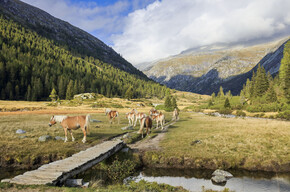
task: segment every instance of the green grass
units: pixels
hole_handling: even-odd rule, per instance
[[[120,116],[120,124],[109,124],[107,117],[103,114],[91,114],[91,118],[94,119],[101,120],[101,123],[90,123],[90,133],[87,137],[87,143],[83,144],[81,141],[83,136],[81,129],[73,130],[73,134],[76,140],[76,141],[72,143],[70,134],[68,133],[69,142],[65,143],[62,141],[51,140],[46,142],[39,142],[38,139],[41,135],[49,135],[53,137],[58,136],[64,137],[64,132],[59,124],[49,127],[48,125],[51,115],[47,114],[42,115],[40,114],[28,115],[20,115],[0,116],[0,141],[1,159],[2,165],[10,166],[9,164],[27,165],[31,166],[35,164],[51,162],[50,161],[70,156],[75,153],[85,149],[100,142],[104,139],[124,132],[120,128],[127,125],[127,121],[122,113]],[[22,129],[26,131],[25,134],[17,134],[15,133],[17,129]],[[28,137],[20,140],[19,136],[24,135]],[[75,113],[70,115],[76,115]]]
[[[151,157],[146,157],[158,164],[164,164],[168,163],[174,166],[200,168],[243,168],[252,170],[281,171],[289,171],[290,153],[290,131],[289,133],[290,122],[273,120],[259,119],[246,119],[234,118],[228,119],[224,118],[207,116],[195,113],[181,113],[181,119],[175,125],[171,126],[165,138],[161,143],[163,150],[161,154],[151,153]],[[191,144],[196,140],[201,140],[201,144]]]

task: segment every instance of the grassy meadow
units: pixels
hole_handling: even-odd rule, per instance
[[[251,170],[280,171],[290,171],[290,131],[289,133],[290,122],[264,119],[225,118],[209,116],[197,113],[181,113],[181,119],[177,123],[170,127],[167,134],[161,144],[162,150],[155,153],[148,152],[147,157],[148,163],[152,163],[156,166],[162,167],[167,165],[182,168],[206,168],[210,169],[223,168],[241,168]]]

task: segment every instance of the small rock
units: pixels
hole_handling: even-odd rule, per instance
[[[90,183],[91,182],[87,182],[83,184],[82,187],[83,188],[88,188]]]
[[[90,122],[102,122],[102,121],[94,119],[91,119]]]
[[[44,136],[40,136],[38,139],[39,142],[44,142],[52,139],[52,137],[48,135],[42,135]]]
[[[226,177],[222,176],[218,175],[220,176],[215,176],[211,178],[211,180],[213,183],[214,184],[220,185],[224,186],[225,185],[227,181]]]
[[[19,129],[15,132],[18,134],[23,134],[27,132],[21,129]]]
[[[28,137],[23,135],[18,137],[21,139],[27,138]]]
[[[232,174],[228,172],[223,170],[218,169],[216,170],[211,174],[214,176],[223,176],[227,178],[231,178],[234,176]]]
[[[129,148],[127,146],[125,149],[124,147],[121,151],[121,152],[128,153],[129,152]]]
[[[11,179],[3,179],[2,178],[1,183],[9,183]]]
[[[83,179],[67,179],[65,182],[65,186],[70,187],[78,187],[83,185]]]
[[[196,141],[192,141],[191,144],[192,145],[203,143],[199,140],[194,140]]]
[[[126,134],[122,136],[124,137],[121,137],[125,139],[126,138],[130,138],[131,137],[129,133]]]
[[[64,142],[65,138],[63,137],[57,136],[53,139],[58,140],[63,140]]]
[[[133,130],[133,126],[131,125],[132,126],[127,126],[120,129],[124,130]]]

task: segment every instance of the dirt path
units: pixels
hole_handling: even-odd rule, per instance
[[[130,144],[128,145],[131,149],[141,151],[155,150],[159,150],[162,148],[159,145],[159,143],[164,137],[167,131],[168,127],[176,123],[176,121],[171,121],[166,125],[164,126],[164,130],[156,136],[152,138],[153,137],[146,139],[148,138],[139,141],[133,144]]]

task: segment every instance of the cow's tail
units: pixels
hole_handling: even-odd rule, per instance
[[[89,135],[90,131],[90,127],[89,129],[90,125],[90,115],[88,115],[90,114],[86,115],[86,122],[85,123],[86,131]]]

